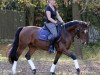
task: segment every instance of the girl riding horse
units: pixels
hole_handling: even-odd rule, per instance
[[[41,28],[42,27],[32,26],[25,26],[27,27],[22,27],[17,30],[15,35],[15,39],[12,45],[12,47],[9,53],[9,61],[12,65],[13,63],[12,70],[13,74],[16,74],[16,70],[17,62],[19,58],[19,57],[22,53],[25,48],[28,47],[29,47],[29,49],[26,55],[25,56],[28,61],[33,72],[33,74],[36,74],[36,68],[34,64],[31,59],[32,54],[38,49],[41,50],[41,49],[47,51],[48,51],[50,44],[50,42],[44,41],[39,39],[38,37],[38,33]],[[75,67],[77,71],[77,74],[79,75],[80,71],[80,68],[75,54],[69,50],[70,47],[73,41],[75,36],[76,36],[80,39],[83,44],[85,43],[85,45],[88,41],[88,23],[81,21],[71,21],[67,23],[61,27],[61,35],[59,39],[57,41],[56,39],[55,46],[55,47],[57,51],[54,61],[51,67],[50,72],[53,74],[51,75],[56,75],[55,71],[56,65],[61,55],[64,54],[70,57],[74,60]]]
[[[56,17],[58,20],[59,21],[62,23],[64,23],[64,22],[59,14],[57,9],[55,5],[56,5],[55,0],[48,0],[48,5],[47,5],[45,10],[46,14],[46,24],[45,24],[47,28],[48,28],[51,33],[52,34],[48,36],[48,38],[50,42],[49,52],[52,53],[54,52],[54,48],[53,44],[54,40],[57,36],[57,30],[56,26],[58,25],[57,22]]]

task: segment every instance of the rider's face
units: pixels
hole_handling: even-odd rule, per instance
[[[51,5],[55,5],[56,1],[54,0],[49,0],[49,2]]]

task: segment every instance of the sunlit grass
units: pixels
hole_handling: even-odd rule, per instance
[[[2,57],[0,53],[0,63],[2,61],[3,62],[7,61],[7,58],[6,57]]]
[[[98,42],[94,44],[90,44],[82,49],[83,55],[84,60],[100,60],[100,41],[98,41]],[[46,61],[44,60],[49,61],[53,61],[55,57],[56,54],[50,54],[46,51],[41,50],[37,50],[32,56],[32,59],[38,61],[40,60],[43,61],[41,60]],[[7,51],[8,53],[7,46],[9,44],[0,44],[0,61],[6,60],[7,58]],[[67,61],[72,59],[66,56],[67,55],[62,55],[59,60],[60,61]],[[20,58],[22,61],[26,60],[25,57],[26,52],[27,54],[28,48],[24,50],[23,53]],[[73,46],[72,44],[71,49],[75,51]]]
[[[83,50],[83,56],[84,60],[96,59],[97,60],[98,59],[99,61],[100,51],[100,47],[98,47],[94,45],[95,46],[88,46],[84,48],[83,48],[82,52]],[[49,54],[47,51],[39,50],[37,51],[32,55],[32,59],[35,60],[39,61],[40,60],[53,61],[55,57],[56,54]],[[59,60],[60,61],[65,61],[70,60],[72,59],[65,55],[62,55]],[[27,50],[25,50],[22,55],[21,57],[24,59],[26,58],[24,57],[27,52]],[[74,47],[72,47],[72,50],[74,50]]]

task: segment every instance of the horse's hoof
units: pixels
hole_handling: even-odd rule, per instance
[[[75,70],[77,70],[77,75],[80,75],[80,69],[79,68]]]
[[[35,75],[36,73],[36,69],[32,70],[32,73]]]
[[[54,72],[52,72],[52,75],[56,75],[56,73]]]

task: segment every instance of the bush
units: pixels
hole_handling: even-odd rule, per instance
[[[85,47],[82,49],[83,53],[83,58],[86,59],[95,59],[99,54],[100,56],[99,52],[100,54],[100,41],[99,41],[95,43],[88,43],[90,44],[86,47]]]

